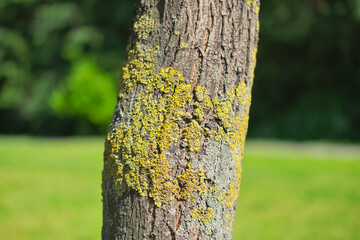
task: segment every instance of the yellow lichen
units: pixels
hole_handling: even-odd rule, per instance
[[[236,89],[236,96],[237,96],[239,101],[241,105],[250,105],[251,101],[251,93],[250,91],[244,82],[240,82],[237,88]]]
[[[148,196],[152,198],[156,206],[164,208],[166,203],[176,199],[181,200],[191,199],[196,202],[195,196],[209,191],[209,196],[215,196],[217,188],[209,186],[205,183],[205,171],[201,168],[193,169],[190,161],[179,175],[175,175],[176,169],[172,169],[168,162],[165,153],[173,144],[181,141],[185,142],[190,152],[199,151],[201,147],[201,138],[204,133],[211,138],[220,141],[224,139],[232,149],[232,154],[235,161],[235,180],[230,184],[227,192],[219,194],[217,199],[223,204],[229,207],[233,206],[238,194],[241,177],[241,161],[247,128],[248,114],[248,107],[250,103],[249,91],[242,81],[237,88],[229,91],[226,98],[219,100],[216,96],[213,102],[209,97],[207,88],[200,86],[195,86],[192,92],[192,85],[184,83],[183,74],[172,67],[162,68],[157,73],[154,71],[156,63],[155,57],[160,51],[158,46],[153,49],[137,42],[129,52],[127,63],[123,70],[123,74],[118,93],[119,98],[124,98],[136,85],[136,97],[130,110],[131,124],[124,124],[113,128],[108,135],[106,145],[106,156],[103,174],[104,179],[112,179],[116,190],[120,196],[129,188],[136,190],[141,196]],[[140,41],[146,39],[153,28],[153,20],[147,15],[142,15],[134,27]],[[214,209],[198,209],[192,211],[192,215],[197,217],[199,221],[205,222],[213,217]],[[204,128],[200,126],[207,118],[207,114],[211,114],[220,121],[216,129]],[[236,102],[247,106],[240,117],[235,114],[233,109]],[[250,70],[252,70],[255,62],[252,54]],[[144,24],[148,25],[146,29]]]
[[[208,94],[208,90],[204,87],[198,86],[197,85],[194,89],[196,99],[200,102],[202,107],[205,109],[212,109],[213,107],[213,105],[210,98]]]
[[[233,113],[232,110],[232,105],[230,101],[218,102],[217,98],[215,98],[215,105],[216,107],[214,113],[215,111],[215,117],[221,120],[221,124],[224,128],[224,130],[228,132],[232,127],[231,122]]]
[[[178,85],[173,95],[173,99],[172,100],[175,105],[179,107],[183,107],[189,102],[192,100],[191,89],[191,85],[189,84],[183,84],[183,83]]]
[[[200,121],[203,121],[204,119],[204,113],[202,108],[200,107],[196,108],[195,107],[193,115]]]
[[[258,50],[256,46],[252,51],[251,53],[251,57],[250,72],[250,77],[252,81],[254,77],[255,76],[254,72],[255,72],[256,63],[256,59],[257,51]]]
[[[167,67],[169,68],[161,69],[159,73],[154,76],[153,88],[154,87],[160,90],[165,93],[169,93],[169,92],[174,90],[175,86],[179,85],[178,84],[183,82],[183,76],[181,72],[175,70],[171,67]],[[149,88],[153,87],[150,85],[148,85],[148,89]]]
[[[234,202],[238,195],[237,187],[235,182],[231,182],[233,183],[230,183],[230,187],[229,191],[223,194],[219,194],[218,199],[221,203],[225,204],[228,208],[230,208],[232,207]]]
[[[187,200],[189,198],[193,197],[195,192],[198,192],[200,195],[206,192],[206,185],[204,181],[205,177],[205,171],[200,168],[199,170],[196,170],[191,167],[191,163],[189,162],[186,167],[178,177],[179,187],[180,185],[180,190],[178,198],[183,200]]]
[[[158,45],[156,45],[154,52],[154,54],[158,54],[156,55],[160,54],[160,46]]]
[[[197,119],[200,122],[204,120],[205,114],[204,110],[209,110],[213,108],[213,105],[210,98],[208,94],[208,90],[204,87],[199,86],[195,86],[194,91],[194,95],[197,101],[194,102],[194,110],[193,114]]]
[[[169,120],[165,122],[162,127],[163,129],[160,134],[159,144],[160,148],[161,151],[169,148],[169,143],[171,142],[175,142],[175,143],[179,140],[180,136],[181,133],[178,125],[175,121]]]
[[[180,46],[181,49],[184,49],[189,47],[188,44],[189,43],[182,43]]]
[[[105,164],[103,172],[103,176],[104,178],[111,177],[113,180],[115,185],[115,189],[121,194],[126,190],[126,185],[124,177],[122,170],[123,166],[118,160],[118,156],[115,154],[119,151],[121,144],[122,146],[122,138],[124,137],[122,128],[120,128],[116,130],[116,135],[111,136],[110,133],[107,136],[106,146],[106,150],[109,151],[105,160],[104,164]],[[105,185],[102,185],[103,194],[105,190]]]
[[[140,17],[134,24],[134,30],[137,34],[139,40],[143,40],[147,39],[149,34],[153,31],[154,25],[154,19],[149,16],[148,14],[145,14],[141,16]]]
[[[231,104],[233,104],[233,103],[235,99],[235,89],[231,89],[230,91],[226,91],[228,92],[226,93]]]
[[[250,7],[255,5],[256,4],[256,0],[246,0],[248,6]]]
[[[134,48],[129,51],[128,56],[129,60],[126,65],[123,69],[122,79],[119,84],[119,90],[118,95],[120,98],[124,97],[137,82],[140,82],[144,84],[148,84],[153,81],[154,73],[154,69],[156,61],[153,55],[153,48],[146,48],[142,47],[137,43]]]
[[[208,186],[208,189],[209,197],[215,197],[217,193],[218,189],[217,183],[215,181],[213,184]]]
[[[178,142],[183,135],[191,152],[200,149],[200,139],[202,135],[202,129],[194,119],[181,130],[178,122],[185,118],[193,119],[193,115],[185,110],[185,106],[193,101],[191,85],[184,83],[183,74],[171,67],[160,69],[158,73],[154,72],[156,62],[154,55],[159,51],[159,47],[153,48],[136,43],[128,55],[127,65],[123,69],[123,76],[119,88],[119,97],[124,98],[134,86],[139,85],[144,86],[138,91],[130,114],[132,123],[128,125],[124,124],[116,127],[109,132],[106,144],[109,152],[106,156],[103,175],[104,179],[111,178],[120,197],[129,187],[135,190],[142,196],[148,196],[153,198],[155,205],[163,208],[166,203],[175,199],[186,200],[197,192],[202,195],[206,190],[206,184],[204,183],[205,171],[191,168],[191,162],[187,165],[179,176],[171,176],[174,170],[170,166],[163,152],[170,148],[170,144]],[[135,27],[139,36],[142,40],[145,32],[140,29],[141,24],[149,20],[147,16],[140,18]]]
[[[254,12],[257,14],[259,14],[260,6],[260,2],[259,2],[256,0],[246,0],[247,4],[250,8],[254,6],[255,6]]]
[[[224,102],[220,102],[216,104],[215,115],[218,119],[222,120],[224,123],[230,119],[231,118],[230,113],[232,109],[232,105],[230,101],[226,101]]]
[[[216,131],[212,130],[208,128],[205,128],[206,134],[206,135],[210,137],[208,138],[214,139],[219,142],[223,139],[225,133],[224,132],[223,127],[219,126],[218,125],[218,130]]]
[[[248,121],[248,110],[250,105],[251,95],[244,82],[241,81],[235,92],[233,89],[227,92],[228,100],[221,101],[217,98],[214,99],[214,104],[215,108],[214,112],[214,116],[220,120],[220,124],[217,131],[206,129],[206,132],[209,137],[218,141],[224,138],[231,148],[233,157],[235,160],[235,177],[234,181],[230,183],[228,191],[224,193],[219,194],[218,199],[220,203],[225,205],[230,208],[233,206],[237,198],[239,192],[241,179],[241,164]],[[242,105],[247,106],[242,112],[242,117],[236,115],[233,110],[233,105],[236,100]]]
[[[200,148],[200,140],[202,133],[202,129],[200,125],[195,121],[194,120],[185,128],[184,135],[184,141],[188,143],[189,149],[191,151],[198,151]]]
[[[214,217],[214,209],[210,208],[205,208],[201,206],[201,207],[191,210],[190,213],[191,217],[196,218],[199,222],[206,223],[211,219]]]
[[[258,14],[259,14],[260,9],[259,5],[256,5],[255,8],[255,13]]]
[[[234,205],[239,193],[240,188],[241,176],[242,169],[241,168],[241,160],[242,160],[245,143],[245,139],[248,126],[248,119],[249,119],[247,111],[243,111],[243,114],[241,118],[235,117],[232,121],[231,125],[233,125],[233,129],[229,132],[225,134],[225,138],[228,143],[232,149],[232,154],[235,160],[235,167],[234,165],[235,173],[235,182],[230,183],[228,191],[219,195],[218,200],[223,204],[230,208]]]

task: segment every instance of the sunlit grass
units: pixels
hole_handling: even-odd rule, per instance
[[[90,239],[100,239],[102,211],[101,196],[101,176],[103,143],[102,139],[39,139],[17,138],[0,138],[0,239],[38,240],[43,239]]]
[[[360,145],[342,145],[311,143],[301,144],[281,142],[272,142],[248,141],[243,168],[243,175],[240,196],[238,203],[236,220],[234,224],[234,239],[252,239],[360,239]],[[102,217],[101,186],[103,138],[71,138],[67,139],[47,138],[0,137],[0,239],[33,240],[82,239],[91,240],[100,239]]]
[[[360,145],[343,145],[312,143],[304,143],[254,142],[249,141],[246,150],[245,159],[243,163],[243,171],[240,197],[238,201],[234,234],[234,239],[293,239],[360,239]]]

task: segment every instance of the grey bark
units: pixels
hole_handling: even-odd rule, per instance
[[[206,87],[212,100],[216,97],[223,100],[227,97],[226,93],[237,87],[240,82],[244,82],[250,91],[252,86],[252,72],[255,64],[253,56],[258,40],[258,11],[259,1],[238,0],[142,0],[137,3],[135,20],[139,19],[143,14],[149,14],[155,22],[153,30],[142,44],[152,47],[160,46],[160,54],[156,57],[155,72],[170,66],[182,73],[186,84]],[[216,193],[212,195],[208,189],[204,194],[194,193],[193,199],[175,199],[164,205],[164,209],[155,205],[153,199],[148,196],[142,196],[135,190],[128,187],[121,196],[116,189],[114,178],[107,177],[104,173],[103,182],[103,223],[102,240],[127,239],[172,239],[176,240],[201,239],[232,239],[232,224],[234,217],[236,201],[230,207],[219,200],[219,195],[224,194],[229,191],[229,187],[236,177],[234,171],[235,161],[231,148],[225,139],[218,141],[210,138],[204,134],[201,138],[201,146],[199,151],[190,151],[182,140],[163,151],[172,170],[171,176],[177,176],[184,170],[190,161],[194,167],[202,167],[206,173],[204,180],[207,186],[216,188]],[[110,132],[122,124],[132,125],[131,114],[136,96],[143,87],[139,82],[125,97],[119,98],[110,128]],[[214,216],[206,222],[191,216],[191,211],[200,207],[214,209]],[[221,123],[214,115],[214,110],[205,113],[205,121],[201,123],[204,128],[216,129]],[[243,106],[239,103],[233,105],[233,114],[241,116],[244,111],[248,115],[248,106]],[[129,50],[139,41],[134,33],[129,42]],[[105,154],[105,162],[108,161],[111,146],[107,140]],[[189,120],[179,121],[179,126],[188,126]],[[190,105],[186,110],[190,113],[194,110]]]

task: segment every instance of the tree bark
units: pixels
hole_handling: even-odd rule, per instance
[[[249,110],[256,58],[259,26],[258,20],[259,2],[255,0],[142,0],[138,2],[132,36],[129,41],[127,62],[123,70],[119,86],[118,101],[105,145],[103,179],[103,223],[102,240],[125,239],[232,239],[232,227],[241,177],[241,165],[248,122]]]

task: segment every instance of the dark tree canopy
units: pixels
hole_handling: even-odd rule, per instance
[[[109,123],[116,101],[114,94],[120,73],[119,68],[125,58],[125,48],[129,35],[135,0],[116,1],[84,0],[75,1],[55,0],[48,1],[38,0],[21,1],[17,0],[1,0],[0,5],[0,116],[0,133],[17,133],[59,135],[90,134],[104,134]],[[360,5],[358,0],[334,1],[273,0],[262,2],[260,17],[261,27],[258,60],[261,67],[256,69],[256,83],[253,90],[253,107],[250,114],[252,123],[249,129],[249,137],[297,139],[328,139],[360,140],[360,112],[359,103],[360,73],[359,69],[360,51],[358,44],[360,40]],[[95,88],[98,83],[102,87]]]

